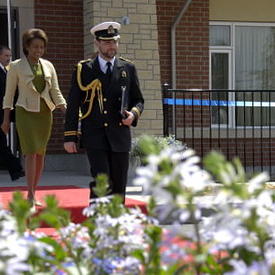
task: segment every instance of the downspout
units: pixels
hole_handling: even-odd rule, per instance
[[[6,1],[7,11],[8,31],[8,46],[11,50],[12,49],[12,45],[11,32],[11,4],[10,0],[8,0]]]
[[[181,9],[180,13],[176,16],[175,20],[171,28],[171,46],[172,66],[172,89],[176,89],[177,85],[176,84],[176,28],[182,18],[184,14],[187,10],[192,0],[187,0]],[[172,128],[173,134],[176,138],[177,135],[176,130],[176,118],[175,93],[173,93],[173,103],[174,101],[172,112],[173,110],[172,123]]]
[[[11,2],[10,0],[6,0],[7,16],[8,30],[8,46],[12,51],[12,37],[11,30],[12,32],[11,21]],[[12,152],[15,153],[15,149],[14,140],[15,140],[14,131],[15,127],[13,122],[11,125],[11,128],[9,132],[9,138],[7,139]]]
[[[177,15],[175,20],[171,28],[171,47],[172,65],[172,89],[176,89],[176,49],[176,28],[189,6],[192,1],[193,0],[187,0],[187,1],[183,6],[181,9],[180,13]]]

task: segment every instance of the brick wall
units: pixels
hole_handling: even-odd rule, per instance
[[[204,156],[207,152],[215,150],[223,153],[228,160],[231,160],[237,156],[245,167],[259,167],[263,166],[268,167],[274,166],[275,162],[274,154],[275,142],[275,138],[237,138],[237,137],[225,139],[224,138],[218,139],[210,139],[205,137],[202,139],[195,138],[193,139],[182,139],[183,143],[185,143],[193,149],[194,149],[199,156]]]
[[[209,51],[208,47],[209,23],[209,0],[193,0],[186,11],[176,29],[176,55],[177,77],[177,88],[187,89],[192,88],[198,88],[207,89],[209,85]],[[172,81],[171,60],[171,29],[176,17],[180,12],[182,8],[186,3],[186,0],[156,0],[157,8],[158,31],[160,55],[161,81],[163,83],[168,82],[170,85]]]
[[[54,65],[58,75],[60,88],[64,96],[67,97],[70,86],[70,82],[73,65],[83,58],[83,0],[60,0],[56,1],[52,0],[35,0],[34,6],[35,22],[35,27],[45,30],[49,38],[49,42],[47,52],[44,57],[52,62]],[[64,115],[58,110],[54,110],[54,120],[52,134],[50,141],[48,145],[47,152],[51,154],[60,153],[64,153],[63,146],[63,141]]]

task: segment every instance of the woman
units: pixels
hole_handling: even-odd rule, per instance
[[[4,115],[4,120],[1,127],[4,132],[8,133],[10,126],[10,110],[13,109],[13,103],[16,91],[18,88],[18,97],[15,110],[16,124],[22,153],[25,157],[25,171],[28,189],[28,199],[35,210],[35,205],[41,205],[41,202],[35,200],[35,191],[40,179],[44,165],[44,160],[47,144],[50,137],[52,125],[52,112],[56,107],[65,112],[66,108],[66,102],[61,93],[59,87],[56,72],[52,63],[47,60],[41,58],[45,51],[48,40],[46,33],[40,29],[29,29],[23,35],[23,50],[25,57],[11,62],[9,71],[7,77],[6,90],[3,103]]]

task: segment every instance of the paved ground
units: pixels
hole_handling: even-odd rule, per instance
[[[91,180],[89,176],[82,173],[78,173],[74,171],[44,171],[42,176],[40,185],[47,186],[62,185],[66,186],[67,185],[74,185],[83,188],[88,188],[88,184]],[[11,181],[11,180],[7,171],[1,170],[0,173],[0,187],[13,186],[26,186],[25,178],[21,178],[15,181]],[[136,199],[146,201],[148,198],[141,195],[142,188],[140,187],[134,186],[130,184],[130,186],[127,186],[127,196]]]
[[[42,177],[40,185],[47,186],[62,185],[66,186],[67,185],[74,185],[83,188],[87,188],[90,180],[90,177],[84,173],[78,173],[74,171],[44,171]],[[149,196],[142,196],[142,187],[138,186],[133,186],[130,179],[126,192],[127,197],[138,200],[147,202],[149,200]],[[13,186],[26,186],[25,178],[21,178],[16,181],[11,181],[7,171],[0,170],[0,187]],[[189,232],[193,230],[192,224],[185,224],[183,225],[179,225],[181,229],[185,232]],[[174,221],[170,220],[163,223],[161,223],[164,228],[169,230],[171,225],[170,224]],[[160,204],[162,202],[157,202]]]

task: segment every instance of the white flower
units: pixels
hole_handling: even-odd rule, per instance
[[[247,266],[243,261],[231,260],[230,263],[233,267],[235,269],[231,272],[226,272],[225,275],[270,275],[269,269],[267,265],[263,262],[253,262],[251,266]]]
[[[248,181],[247,185],[248,189],[249,192],[252,193],[256,190],[264,187],[264,183],[269,180],[269,177],[267,173],[266,172],[262,172],[254,177]]]
[[[188,211],[183,209],[183,211],[182,209],[179,217],[179,221],[182,223],[186,222],[190,217],[190,212]]]

